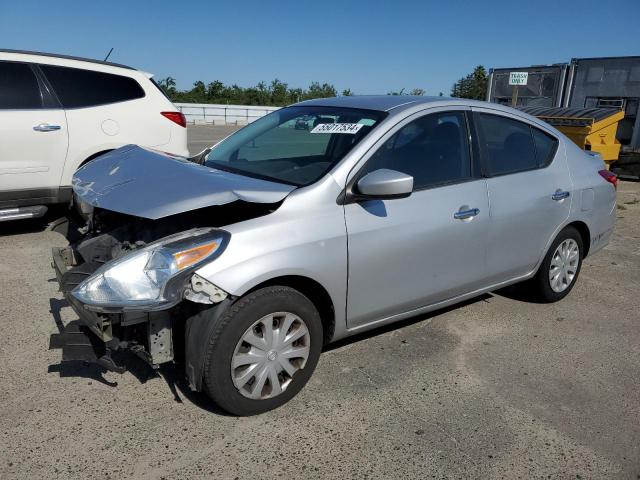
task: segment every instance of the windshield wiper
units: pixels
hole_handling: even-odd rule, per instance
[[[207,148],[198,154],[191,157],[188,157],[187,160],[200,165],[204,165],[204,164],[206,160],[206,156],[212,151],[212,148]]]

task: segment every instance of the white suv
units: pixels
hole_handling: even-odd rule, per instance
[[[86,162],[106,152],[128,144],[136,144],[179,155],[188,155],[185,118],[164,94],[147,73],[123,65],[60,55],[8,50],[0,50],[0,221],[39,216],[45,213],[47,204],[68,202],[71,197],[71,180],[75,171]]]

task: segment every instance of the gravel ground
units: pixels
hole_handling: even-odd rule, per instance
[[[189,393],[179,372],[167,367],[158,374],[141,364],[125,374],[105,373],[92,365],[60,365],[60,350],[48,350],[49,336],[76,318],[58,292],[50,262],[50,246],[66,244],[62,236],[44,229],[44,222],[0,224],[0,337],[0,479],[143,478],[560,478],[640,478],[640,183],[620,183],[618,225],[612,241],[604,251],[586,260],[577,285],[566,300],[549,306],[515,300],[508,291],[484,296],[460,306],[380,329],[327,348],[309,385],[284,408],[251,418],[233,418],[216,411],[202,394]],[[207,137],[207,127],[200,127],[200,141]]]

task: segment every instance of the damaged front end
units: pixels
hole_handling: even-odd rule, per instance
[[[82,328],[73,335],[63,335],[51,344],[63,347],[63,360],[92,360],[86,352],[90,348],[98,364],[109,370],[121,372],[125,369],[114,361],[112,352],[124,349],[132,351],[155,368],[165,362],[185,360],[185,331],[190,330],[185,320],[204,308],[227,303],[232,299],[226,292],[196,273],[197,269],[221,255],[231,239],[230,234],[220,227],[269,214],[278,207],[291,188],[207,168],[136,147],[131,147],[116,155],[110,154],[95,160],[78,172],[74,178],[74,219],[77,226],[68,228],[71,245],[53,249],[53,267],[62,292],[79,317]],[[201,379],[188,375],[191,386],[198,388]],[[197,369],[187,360],[188,370],[193,375]],[[65,354],[65,345],[76,345]]]
[[[227,297],[227,293],[196,274],[195,270],[205,262],[214,260],[224,249],[229,240],[229,233],[216,228],[194,228],[147,243],[141,240],[120,242],[113,233],[90,236],[70,247],[53,249],[53,266],[62,291],[82,323],[100,342],[89,342],[99,364],[110,370],[122,372],[123,368],[115,363],[111,355],[114,350],[130,349],[154,367],[175,359],[182,342],[176,341],[175,334],[182,332],[184,327],[179,321],[189,317],[194,305],[219,303]]]

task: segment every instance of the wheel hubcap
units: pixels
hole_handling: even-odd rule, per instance
[[[234,385],[242,395],[248,398],[258,400],[275,397],[283,392],[287,388],[296,372],[304,368],[309,354],[310,346],[310,337],[308,329],[304,321],[296,315],[288,312],[277,312],[261,318],[245,331],[235,348],[231,364],[231,375]]]
[[[577,272],[579,261],[579,248],[577,242],[572,239],[566,239],[558,245],[551,259],[549,274],[549,279],[550,285],[553,291],[560,293],[567,289],[573,281]]]

